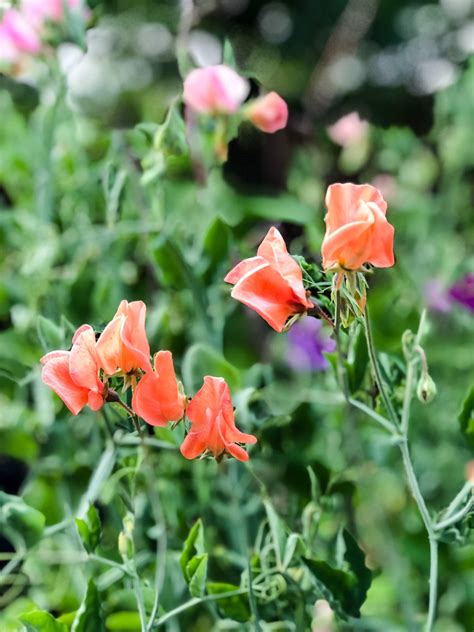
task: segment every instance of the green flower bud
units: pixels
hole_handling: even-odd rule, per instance
[[[437,393],[436,385],[430,375],[426,373],[421,376],[418,383],[417,388],[417,396],[420,401],[424,403],[430,403],[435,397]]]
[[[123,529],[120,533],[118,539],[118,548],[121,556],[125,562],[133,559],[135,551],[134,548],[133,536],[134,522],[134,518],[132,514],[127,514],[123,520]]]

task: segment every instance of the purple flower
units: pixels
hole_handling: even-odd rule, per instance
[[[439,279],[434,278],[427,281],[423,289],[424,300],[427,307],[431,310],[436,312],[445,313],[449,312],[451,309],[451,299],[447,289],[441,282]]]
[[[288,340],[287,361],[290,367],[297,371],[323,371],[327,369],[329,364],[322,352],[334,352],[336,344],[324,330],[322,321],[309,317],[305,317],[293,325],[288,333]]]
[[[449,291],[449,295],[451,299],[462,305],[472,312],[474,312],[474,274],[468,273],[451,287]]]

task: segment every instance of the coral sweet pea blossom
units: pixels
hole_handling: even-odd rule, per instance
[[[301,268],[297,263],[288,253],[285,242],[277,229],[272,227],[259,247],[256,256],[242,261],[227,274],[224,280],[229,283],[234,285],[231,296],[254,310],[274,329],[278,332],[282,331],[288,318],[295,314],[304,312],[314,306],[307,296],[303,285]]]
[[[326,226],[326,231],[322,246],[323,265],[324,269],[332,269],[359,270],[365,262],[381,268],[394,266],[393,242],[394,236],[394,228],[388,222],[385,216],[387,205],[380,192],[370,184],[358,185],[349,183],[343,184],[338,183],[329,186],[326,196],[326,204],[328,211],[325,218]]]
[[[184,416],[186,401],[186,397],[181,393],[176,379],[171,351],[159,351],[154,358],[154,371],[148,373],[142,377],[133,394],[132,405],[133,410],[149,424],[155,426],[166,426],[169,421],[178,421]]]
[[[257,440],[255,436],[241,432],[235,427],[234,412],[229,387],[223,378],[206,376],[202,387],[188,405],[187,416],[191,422],[191,429],[180,448],[181,452],[185,458],[192,459],[208,451],[218,460],[226,453],[241,461],[248,461],[248,453],[237,443],[255,444]]]
[[[183,100],[190,109],[201,114],[232,114],[237,111],[249,93],[249,84],[232,69],[224,65],[217,65],[192,70],[186,78],[184,84]]]
[[[145,329],[146,307],[142,301],[129,302],[122,300],[114,317],[101,334],[97,343],[97,351],[101,367],[107,375],[112,375],[118,371],[129,374],[141,369],[147,372],[152,370],[150,360],[150,350]]]
[[[42,367],[42,380],[61,398],[72,414],[77,415],[87,403],[93,411],[97,411],[104,405],[104,386],[99,377],[99,363],[96,350],[95,332],[89,325],[83,325],[74,334],[72,347],[70,351],[52,351],[41,358]]]
[[[266,95],[257,99],[248,107],[247,114],[248,119],[260,130],[267,133],[273,133],[286,127],[288,119],[288,107],[285,101],[275,92],[271,92]]]

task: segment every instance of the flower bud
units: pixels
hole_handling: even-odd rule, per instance
[[[249,107],[247,111],[247,118],[260,130],[267,133],[273,133],[286,127],[288,119],[288,108],[286,102],[275,92],[271,92],[266,95],[255,100]]]
[[[435,397],[437,393],[437,389],[435,383],[431,377],[428,373],[421,374],[421,376],[417,386],[417,396],[420,401],[424,403],[430,403]]]
[[[133,537],[134,519],[131,514],[127,514],[123,520],[123,530],[120,532],[118,540],[118,547],[120,554],[124,561],[126,563],[133,558],[135,553],[134,546]]]

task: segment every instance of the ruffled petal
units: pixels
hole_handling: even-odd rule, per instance
[[[69,370],[69,351],[63,354],[52,357],[44,364],[41,375],[43,382],[51,388],[63,401],[73,415],[77,415],[88,402],[89,390],[78,386],[71,377]]]

